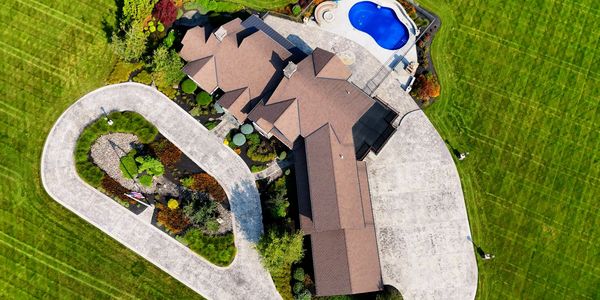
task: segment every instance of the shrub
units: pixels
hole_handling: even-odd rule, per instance
[[[232,262],[235,256],[236,252],[234,241],[234,237],[232,233],[228,233],[224,235],[216,236],[205,235],[203,232],[197,229],[190,229],[184,234],[183,239],[189,248],[211,262],[219,266],[227,266]]]
[[[104,190],[109,196],[116,197],[124,201],[132,202],[133,200],[129,199],[125,194],[128,193],[128,189],[124,187],[118,182],[106,174],[102,179],[101,184],[101,186]]]
[[[170,27],[177,18],[177,8],[171,0],[160,0],[154,7],[152,15],[163,23],[165,27]]]
[[[191,188],[192,190],[204,192],[208,194],[215,200],[220,202],[226,200],[226,193],[218,182],[213,177],[206,173],[193,174],[192,176],[194,180],[194,183]]]
[[[252,165],[251,168],[250,167],[252,173],[257,173],[264,170],[269,166],[265,165]]]
[[[183,211],[192,223],[201,226],[206,226],[209,221],[215,220],[218,214],[217,206],[216,202],[209,199],[202,201],[194,201],[190,203],[183,208]]]
[[[180,149],[173,144],[167,139],[161,139],[161,141],[155,142],[150,145],[153,151],[164,165],[168,167],[174,167],[176,163],[181,159],[182,153]]]
[[[170,30],[167,35],[163,40],[163,45],[167,48],[171,48],[176,39],[176,35],[174,30]]]
[[[279,155],[279,160],[285,160],[287,156],[287,152],[286,151],[282,151]]]
[[[303,283],[301,282],[295,282],[293,286],[293,293],[297,295],[299,295],[304,289],[305,288]]]
[[[302,10],[300,6],[300,5],[297,4],[293,6],[292,11],[293,15],[296,16],[300,14]]]
[[[130,63],[119,60],[114,66],[109,76],[106,81],[107,84],[114,84],[128,81],[132,72],[142,67],[142,63]]]
[[[247,153],[247,156],[252,160],[258,162],[267,162],[271,161],[276,158],[277,155],[275,151],[274,147],[270,141],[261,141],[260,143],[249,146]]]
[[[260,137],[258,133],[255,132],[247,135],[246,136],[247,139],[248,145],[252,146],[253,145],[257,145],[261,142]]]
[[[144,70],[140,72],[133,78],[133,81],[144,84],[149,85],[152,83],[152,75],[145,70]]]
[[[219,123],[221,121],[208,121],[203,125],[205,126],[207,130],[211,130],[215,128]]]
[[[244,145],[246,141],[246,137],[242,134],[240,133],[238,133],[234,135],[232,141],[234,145],[240,146]]]
[[[183,92],[187,94],[191,94],[194,93],[197,88],[197,86],[194,81],[193,81],[190,79],[185,79],[181,84],[181,88]]]
[[[215,219],[210,219],[205,222],[205,227],[204,225],[205,230],[211,233],[215,233],[219,230],[220,226],[219,222]]]
[[[125,61],[130,62],[137,62],[142,56],[146,50],[147,35],[140,26],[137,25],[130,28],[126,32],[124,36],[119,36],[115,33],[113,34],[111,46],[114,51],[119,57]]]
[[[136,155],[137,151],[133,149],[124,156],[120,158],[120,165],[119,165],[121,172],[123,176],[124,177],[128,179],[132,179],[136,177],[138,173],[138,169],[135,158],[133,157]]]
[[[167,207],[170,209],[177,209],[179,206],[179,202],[175,199],[170,199],[167,204]]]
[[[154,72],[154,78],[158,85],[165,86],[172,86],[186,76],[181,70],[184,65],[179,55],[173,50],[168,49],[166,46],[160,46],[154,51],[153,55],[152,68]]]
[[[241,134],[242,133],[247,136],[248,135],[254,132],[254,127],[250,124],[245,124],[240,127]]]
[[[198,106],[205,107],[212,103],[212,96],[208,93],[204,91],[201,91],[196,97],[196,101]]]
[[[152,186],[152,181],[153,177],[150,175],[145,174],[145,175],[140,176],[139,179],[140,184],[141,184],[146,187],[148,187]]]
[[[161,224],[173,234],[177,234],[179,233],[189,226],[189,221],[183,213],[181,209],[167,209],[163,204],[158,204],[157,207],[158,211],[157,216],[157,223]]]
[[[192,177],[187,177],[180,180],[180,181],[183,186],[187,188],[191,188],[194,184],[194,178]]]
[[[139,163],[138,171],[139,173],[146,172],[148,175],[153,176],[159,176],[163,174],[164,172],[164,167],[162,163],[158,160],[152,157],[148,156],[140,157],[142,156],[135,158],[135,161]]]
[[[313,297],[312,296],[311,292],[307,289],[305,289],[298,295],[297,295],[296,299],[299,300],[309,300]]]
[[[268,208],[271,215],[275,218],[283,218],[287,216],[287,210],[290,204],[287,195],[287,190],[280,190],[272,193],[267,201]]]
[[[305,278],[305,273],[303,268],[299,267],[297,268],[296,268],[293,274],[293,278],[298,281],[303,282],[304,282]]]
[[[76,162],[76,169],[78,173],[83,180],[90,185],[97,188],[100,184],[103,177],[105,173],[97,166],[93,163],[86,160],[82,162]]]

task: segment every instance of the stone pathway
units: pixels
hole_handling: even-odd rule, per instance
[[[221,121],[216,127],[211,130],[215,135],[217,137],[222,141],[224,141],[227,135],[231,130],[239,127],[239,124],[235,118],[231,115],[226,113],[221,117]]]
[[[84,96],[66,110],[53,126],[46,141],[42,155],[41,176],[43,186],[51,197],[64,206],[203,296],[210,299],[280,299],[270,276],[261,263],[259,255],[254,247],[262,232],[262,216],[259,196],[253,176],[241,158],[172,101],[152,87],[135,83],[123,83],[100,88]],[[102,193],[83,182],[76,173],[73,154],[78,136],[85,126],[102,116],[102,108],[108,111],[136,111],[156,126],[164,137],[172,142],[205,171],[214,176],[227,192],[233,216],[233,227],[237,254],[232,264],[225,268],[215,266],[155,227],[126,209]]]
[[[255,180],[259,180],[269,178],[269,182],[279,177],[283,174],[283,169],[287,168],[294,164],[293,159],[289,158],[282,161],[277,160],[270,163],[268,167],[260,172],[254,173]]]

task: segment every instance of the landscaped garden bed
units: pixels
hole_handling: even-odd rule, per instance
[[[157,129],[140,115],[133,112],[113,112],[87,126],[81,134],[77,142],[75,154],[76,168],[82,179],[136,214],[142,213],[147,209],[154,209],[151,223],[178,240],[213,263],[222,266],[230,264],[236,252],[234,243],[230,208],[226,193],[216,180],[205,172],[168,140],[161,136]]]
[[[287,147],[274,138],[268,139],[254,130],[253,126],[248,123],[231,130],[226,137],[224,143],[236,152],[244,161],[249,167],[253,173],[259,172],[267,168],[267,164],[276,160],[277,159],[282,160],[287,158]]]

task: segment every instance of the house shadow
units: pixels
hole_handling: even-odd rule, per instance
[[[243,180],[243,181],[236,183],[228,193],[231,211],[240,231],[235,234],[241,234],[243,238],[253,243],[257,243],[263,231],[262,212],[260,200],[255,182],[251,180]]]
[[[287,39],[299,49],[307,55],[310,55],[313,51],[313,49],[303,40],[298,36],[294,34],[287,35]]]

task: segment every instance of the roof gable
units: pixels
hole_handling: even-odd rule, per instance
[[[203,58],[190,62],[183,67],[182,71],[190,77],[199,85],[201,89],[210,92],[214,91],[217,87],[218,83],[215,60],[213,56],[210,56]]]

